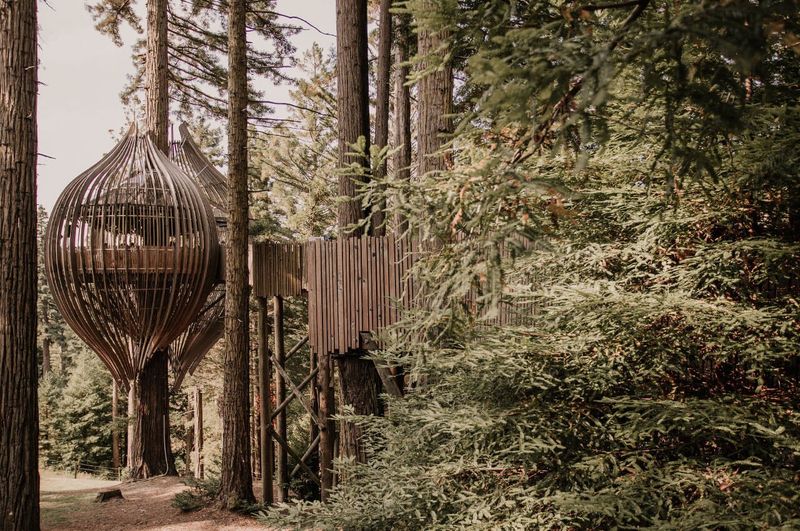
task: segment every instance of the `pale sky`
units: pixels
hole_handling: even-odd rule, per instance
[[[126,46],[116,47],[108,37],[97,32],[83,0],[49,0],[39,3],[40,86],[38,105],[39,153],[52,158],[39,157],[38,202],[50,211],[59,194],[72,179],[99,160],[113,145],[111,133],[126,125],[126,118],[118,97],[126,82],[126,76],[133,71],[129,50],[136,37],[132,31],[123,34]],[[277,0],[278,10],[282,14],[302,17],[326,33],[335,34],[335,0]],[[326,49],[335,45],[335,39],[308,28],[292,38],[299,54],[316,41]],[[266,88],[266,100],[287,101],[287,87]],[[300,21],[287,21],[305,27]]]

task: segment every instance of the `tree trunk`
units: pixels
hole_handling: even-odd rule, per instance
[[[168,0],[147,0],[147,50],[145,71],[146,81],[146,121],[147,129],[154,137],[155,145],[165,153],[169,152],[168,137],[168,34],[167,20],[168,8]]]
[[[176,475],[175,467],[169,439],[169,401],[167,371],[168,361],[167,350],[163,349],[155,352],[144,368],[137,376],[133,384],[136,403],[133,437],[131,445],[131,478],[136,479],[143,479],[161,475]]]
[[[0,144],[0,269],[0,529],[39,529],[38,420],[37,394],[38,374],[37,345],[37,226],[36,193],[37,133],[36,122],[37,86],[37,2],[33,0],[18,0],[5,3],[0,10]]]
[[[117,380],[112,380],[112,425],[111,429],[112,433],[112,467],[118,470],[121,466],[119,439],[118,418],[119,397]]]
[[[229,52],[229,78],[228,143],[229,163],[228,186],[228,242],[226,254],[225,347],[224,359],[223,410],[222,414],[223,434],[221,488],[220,495],[223,506],[231,509],[254,502],[250,461],[250,440],[249,436],[250,406],[248,398],[249,380],[249,355],[248,236],[247,155],[247,82],[245,10],[245,0],[229,0],[228,40]]]
[[[407,62],[409,61],[410,15],[403,14],[398,17],[396,34],[395,83],[395,146],[397,150],[394,156],[393,164],[398,178],[410,180],[412,159],[411,110],[410,89],[407,83],[410,72]],[[397,234],[403,235],[408,229],[408,221],[400,216],[397,221]]]
[[[198,479],[203,479],[203,462],[202,458],[203,442],[203,409],[202,392],[200,388],[195,388],[194,395],[194,442],[193,446],[194,450],[194,477]]]
[[[377,60],[376,77],[377,90],[376,99],[375,128],[375,146],[380,150],[387,146],[389,133],[389,112],[392,30],[392,17],[390,11],[392,0],[381,0],[379,8],[379,47]],[[376,236],[383,236],[386,232],[385,202],[381,200],[378,204],[372,205],[372,213],[371,222],[372,234]],[[386,161],[375,166],[375,179],[381,179],[386,176]]]
[[[369,146],[370,142],[369,111],[367,16],[367,0],[336,0],[337,53],[337,91],[339,168],[348,168],[354,163],[361,168],[360,173],[356,171],[343,173],[339,176],[339,196],[353,198],[340,202],[338,210],[339,231],[342,236],[348,226],[361,222],[365,217],[365,213],[357,196],[359,183],[364,183],[369,167]],[[364,142],[364,156],[350,155],[353,151],[352,146],[361,138]],[[362,235],[360,228],[351,234]]]
[[[49,334],[48,329],[49,321],[46,306],[40,310],[42,311],[41,319],[44,330],[44,335],[42,339],[42,377],[46,377],[51,371],[52,366],[51,363],[51,341],[48,334]]]
[[[337,92],[339,139],[339,164],[342,169],[355,162],[361,165],[365,174],[370,166],[368,158],[355,158],[347,153],[351,151],[350,145],[363,138],[368,148],[370,134],[369,125],[367,55],[367,0],[337,0]],[[377,415],[381,413],[379,397],[380,391],[380,381],[373,362],[362,359],[363,351],[345,352],[339,359],[340,386],[345,403],[353,407],[356,413],[366,415]],[[357,198],[340,203],[338,219],[340,235],[346,237],[345,227],[358,222],[365,216]],[[366,457],[361,440],[361,431],[357,426],[345,425],[343,429],[345,440],[344,448],[348,456],[365,463]],[[339,195],[355,198],[358,191],[351,175],[342,174],[339,178]]]
[[[447,41],[447,32],[434,27],[425,26],[418,29],[418,54],[421,59],[419,66],[420,72],[436,66],[435,70],[423,76],[418,83],[418,173],[420,177],[429,172],[446,170],[447,159],[441,152],[442,147],[453,130],[452,112],[453,84],[452,66],[449,62],[437,65]],[[430,4],[430,9],[435,9],[433,0],[426,0],[425,4]]]
[[[353,407],[354,413],[358,415],[383,415],[383,408],[380,400],[381,382],[373,361],[349,353],[348,357],[339,359],[339,379],[345,403]],[[363,463],[367,461],[366,453],[361,442],[362,432],[360,428],[351,423],[343,423],[341,434],[343,441],[342,447],[346,452],[348,457],[353,457],[359,462]]]

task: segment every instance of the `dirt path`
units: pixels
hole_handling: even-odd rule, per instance
[[[145,481],[123,483],[81,478],[76,479],[43,472],[41,490],[42,530],[158,530],[174,531],[191,530],[207,531],[218,530],[266,530],[254,520],[215,509],[203,509],[185,514],[171,505],[175,494],[188,488],[177,477],[157,478]],[[94,502],[97,491],[119,485],[125,499],[98,503]]]

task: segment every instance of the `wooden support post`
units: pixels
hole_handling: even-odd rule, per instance
[[[202,459],[203,437],[203,409],[202,392],[199,388],[195,388],[194,397],[194,438],[195,436],[194,445],[195,454],[194,459],[194,476],[198,479],[202,479],[204,475],[204,471]]]
[[[318,418],[323,419],[325,418],[320,414],[319,395],[319,389],[315,382],[310,386],[311,402],[312,409],[317,413]],[[309,365],[310,369],[309,376],[313,376],[318,367],[318,358],[313,349],[309,349]],[[317,421],[310,415],[310,440],[312,441],[316,440],[319,435],[319,427]]]
[[[262,499],[264,505],[271,505],[273,501],[272,475],[273,453],[271,430],[271,407],[272,403],[270,386],[271,366],[271,358],[268,351],[268,334],[267,303],[265,297],[258,297],[258,347],[259,369],[259,390],[260,416],[262,420],[260,426],[260,448]]]
[[[120,451],[120,444],[118,420],[119,395],[118,390],[118,385],[116,380],[112,378],[112,465],[114,469],[118,471],[121,466]]]
[[[251,395],[252,395],[251,409],[252,415],[252,438],[253,442],[252,447],[253,460],[252,458],[253,476],[255,480],[261,480],[261,464],[260,460],[261,454],[261,445],[260,428],[262,420],[260,414],[261,409],[260,400],[260,382],[258,353],[256,351],[256,355],[252,357],[253,366],[252,389]]]
[[[275,356],[277,365],[284,371],[276,371],[275,376],[276,403],[282,403],[286,397],[286,379],[282,376],[285,369],[286,355],[284,342],[283,319],[284,314],[283,307],[283,298],[276,295],[273,299],[273,325]],[[288,455],[287,448],[279,444],[276,460],[276,468],[278,484],[277,501],[284,502],[288,500]],[[287,422],[286,407],[277,416],[275,429],[282,440],[287,441]]]
[[[334,391],[332,383],[332,359],[328,353],[321,353],[319,357],[319,401],[320,417],[323,421],[324,427],[320,432],[319,458],[320,462],[321,498],[323,502],[327,501],[334,483],[333,466],[333,461],[336,441],[335,424],[332,418],[335,413]]]

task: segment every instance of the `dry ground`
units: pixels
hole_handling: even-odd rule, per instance
[[[49,472],[42,472],[41,479],[42,530],[163,530],[168,531],[191,530],[207,531],[216,530],[253,530],[266,531],[255,520],[213,508],[207,508],[185,514],[171,505],[175,494],[188,488],[179,478],[167,477],[143,481],[122,483],[82,478],[74,478]],[[94,499],[98,491],[117,486],[121,488],[124,500],[117,499],[97,504]]]

